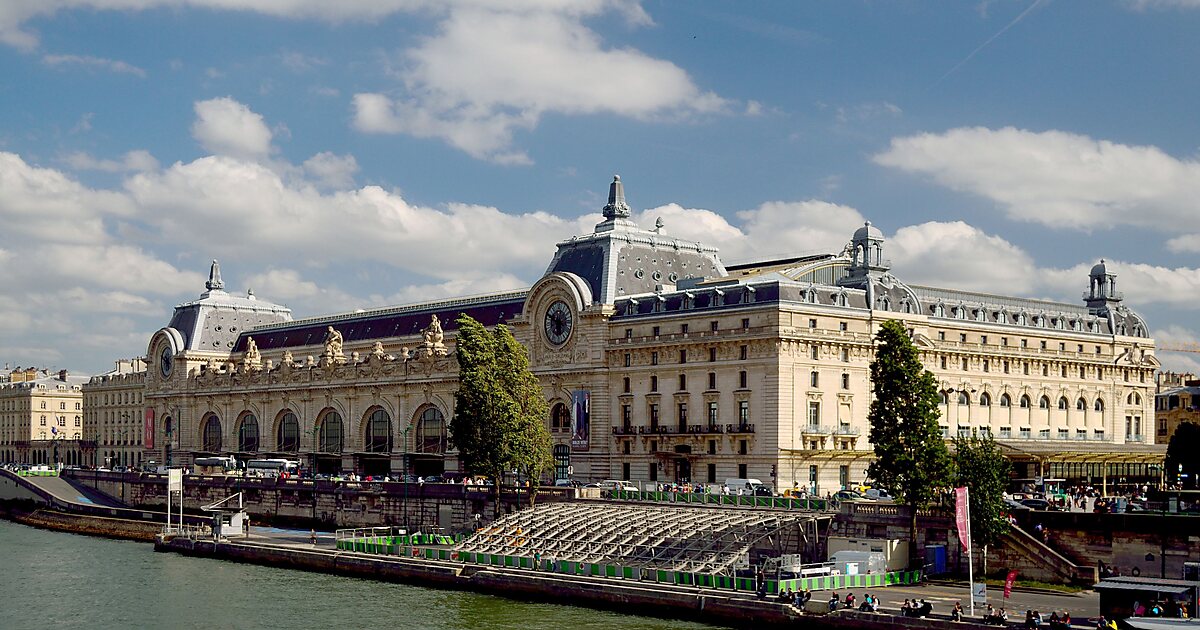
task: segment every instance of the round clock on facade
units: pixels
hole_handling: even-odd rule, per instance
[[[171,374],[173,363],[173,358],[171,350],[169,347],[164,347],[161,352],[160,359],[160,370],[163,378],[168,378]]]
[[[573,317],[570,307],[564,302],[560,300],[551,303],[546,312],[544,322],[544,329],[547,340],[554,345],[560,345],[566,342],[571,333],[573,325]]]

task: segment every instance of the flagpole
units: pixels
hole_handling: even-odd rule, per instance
[[[975,614],[974,603],[973,559],[972,555],[970,514],[969,501],[969,488],[964,487],[964,496],[967,500],[965,505],[966,515],[967,541],[968,568],[969,582],[969,615],[973,618]]]

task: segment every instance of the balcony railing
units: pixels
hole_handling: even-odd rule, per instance
[[[860,433],[860,429],[849,425],[842,425],[837,428],[836,433],[840,436],[858,436]]]
[[[1125,442],[1144,442],[1144,436],[1139,434],[1137,435],[1125,435]]]
[[[734,434],[741,433],[755,433],[755,428],[753,423],[749,423],[736,424],[738,425],[730,424],[726,424],[726,433]]]
[[[829,435],[833,433],[833,429],[828,426],[813,424],[809,424],[801,431],[805,434],[816,435]]]

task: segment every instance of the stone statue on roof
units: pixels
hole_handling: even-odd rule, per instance
[[[255,363],[261,361],[261,356],[256,343],[252,337],[248,337],[247,341],[247,345],[245,353],[245,358],[248,362]]]
[[[422,331],[423,341],[419,347],[413,351],[414,358],[420,358],[443,357],[447,356],[447,352],[444,342],[444,333],[440,321],[436,315],[432,315],[430,324]]]
[[[342,334],[329,325],[324,341],[325,345],[325,350],[324,357],[333,360],[344,359],[343,348],[343,338]]]

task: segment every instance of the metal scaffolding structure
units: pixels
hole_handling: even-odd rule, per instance
[[[747,562],[752,549],[770,547],[777,553],[796,553],[815,542],[818,520],[829,520],[831,516],[812,513],[702,507],[673,507],[579,503],[553,503],[507,515],[469,537],[456,547],[458,551],[507,555],[539,555],[543,558],[588,563],[608,563],[637,567],[711,574],[732,573],[734,568]]]

